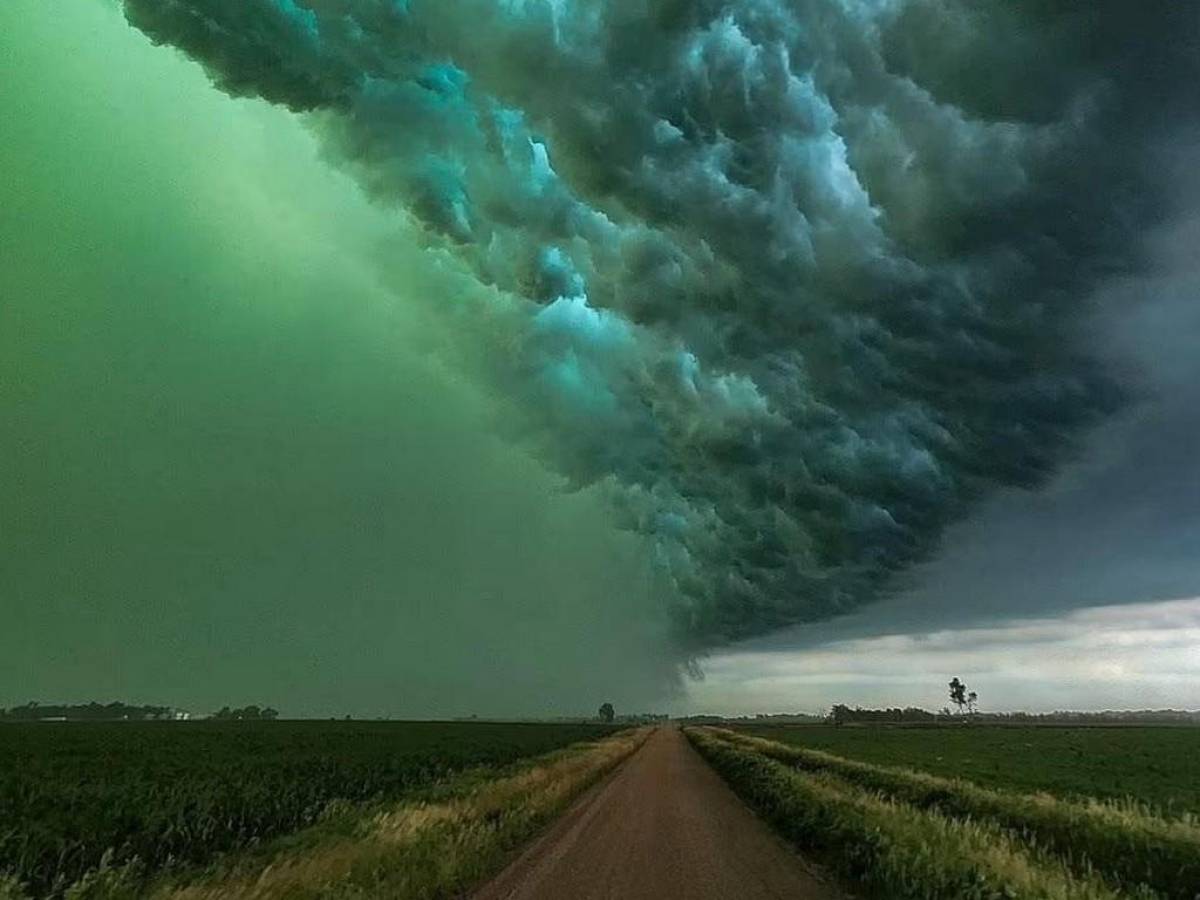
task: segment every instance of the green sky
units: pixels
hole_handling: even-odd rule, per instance
[[[431,714],[587,711],[607,697],[625,705],[657,702],[672,683],[638,546],[612,529],[594,496],[564,494],[558,481],[493,435],[495,410],[432,360],[433,335],[414,310],[449,283],[408,241],[394,217],[369,207],[352,184],[319,161],[315,143],[296,118],[258,102],[233,101],[212,90],[199,68],[129,28],[113,5],[73,3],[69,15],[42,0],[7,0],[0,9],[0,397],[4,426],[0,433],[0,703],[118,698],[205,708],[223,703],[268,702],[290,713]],[[384,255],[391,274],[387,291],[376,282]]]
[[[1196,209],[1195,17],[1178,5],[941,2],[683,5],[667,16],[654,4],[411,0],[399,5],[308,0],[5,0],[0,5],[0,703],[98,700],[168,703],[203,712],[224,704],[270,703],[293,715],[580,714],[609,699],[620,708],[816,709],[834,702],[937,705],[949,676],[989,682],[992,701],[1013,706],[1179,704],[1196,627],[1200,484],[1196,477]],[[1018,661],[1041,633],[1054,633],[1059,679]],[[681,680],[682,646],[705,653],[706,682]],[[1141,621],[1138,653],[1111,665],[1122,635]],[[1046,695],[1030,679],[1078,683],[1079,690]],[[947,653],[922,653],[927,634],[940,634]]]

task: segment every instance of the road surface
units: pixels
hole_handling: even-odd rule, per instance
[[[476,894],[475,900],[692,900],[769,900],[835,900],[841,896],[770,832],[705,763],[677,728],[658,728],[647,741],[615,774],[585,795],[553,827],[505,871]]]

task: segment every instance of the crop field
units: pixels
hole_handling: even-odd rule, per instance
[[[1129,799],[1155,807],[1166,815],[1200,814],[1200,729],[1177,727],[1016,727],[922,728],[793,726],[753,726],[737,729],[743,733],[875,764],[914,768],[947,778],[963,778],[984,786],[1027,792],[1045,791],[1062,797]]]
[[[814,729],[787,729],[791,744],[715,728],[692,728],[686,732],[699,751],[749,804],[796,846],[872,896],[918,900],[1010,897],[1091,900],[1122,897],[1194,900],[1200,885],[1200,821],[1186,813],[1170,818],[1135,802],[1081,798],[1077,781],[1068,796],[1024,793],[853,758],[800,745],[802,735],[820,733]],[[922,732],[927,753],[936,758],[944,730]],[[881,729],[857,729],[863,733],[845,740],[865,742],[896,733]],[[1172,800],[1165,783],[1158,797]]]
[[[221,852],[243,848],[312,825],[338,805],[389,801],[422,794],[452,776],[477,769],[481,776],[501,773],[518,760],[611,733],[615,729],[601,725],[452,723],[246,722],[240,723],[189,723],[37,724],[0,726],[0,874],[35,896],[60,893],[103,862],[114,867],[135,859],[150,874],[167,866],[205,863]]]

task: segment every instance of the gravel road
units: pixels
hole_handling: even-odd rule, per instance
[[[677,728],[657,728],[644,745],[615,773],[580,799],[556,824],[505,871],[476,894],[476,900],[668,900],[675,897],[690,900],[766,900],[771,897],[798,900],[835,900],[842,896],[769,831],[707,765]]]

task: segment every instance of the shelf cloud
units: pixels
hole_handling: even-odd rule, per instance
[[[1124,391],[1080,336],[1091,296],[1105,280],[1142,266],[1138,233],[1162,217],[1166,188],[1150,162],[1182,114],[1197,73],[1195,13],[1182,4],[954,2],[927,0],[615,0],[603,3],[550,0],[124,0],[129,23],[199,62],[222,92],[265,100],[304,115],[333,163],[351,173],[370,197],[419,229],[430,251],[465,278],[457,295],[426,298],[466,366],[504,398],[507,430],[576,486],[600,485],[620,525],[648,537],[672,585],[672,617],[684,646],[700,649],[853,610],[889,591],[897,574],[932,555],[944,530],[999,486],[1038,486],[1077,449],[1082,431],[1120,407]]]

